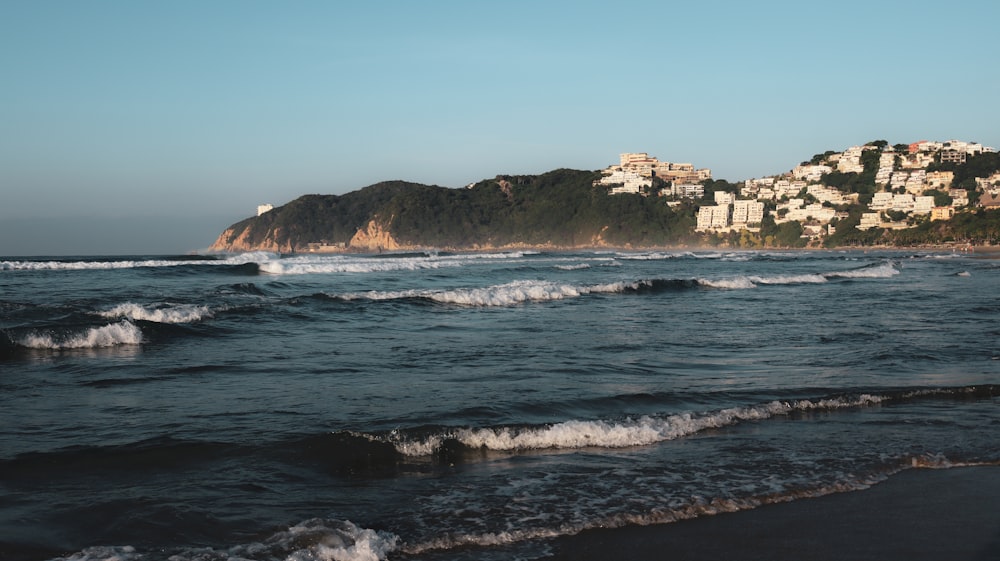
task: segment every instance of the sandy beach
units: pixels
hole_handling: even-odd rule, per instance
[[[867,560],[892,561],[948,560],[953,561],[970,560],[983,561],[1000,559],[1000,467],[974,467],[970,468],[908,470],[866,490],[761,507],[757,509],[661,525],[595,530],[557,540],[551,560],[718,560],[822,561]]]

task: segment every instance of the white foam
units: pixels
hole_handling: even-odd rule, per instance
[[[333,521],[321,519],[311,519],[291,527],[285,531],[274,534],[264,542],[235,547],[229,550],[230,558],[258,558],[265,557],[271,559],[284,559],[288,561],[385,561],[389,553],[396,550],[398,537],[390,533],[361,528],[350,521]]]
[[[0,270],[113,270],[146,267],[150,268],[188,266],[214,266],[237,265],[265,262],[280,259],[279,255],[266,252],[251,252],[231,256],[224,259],[161,260],[156,259],[142,260],[128,260],[106,261],[102,260],[86,261],[0,261]]]
[[[310,519],[272,535],[263,541],[237,545],[221,551],[210,548],[187,549],[170,556],[170,561],[199,561],[210,560],[244,561],[251,559],[261,559],[293,561],[387,561],[389,553],[396,551],[399,538],[393,534],[362,528],[349,521]],[[88,548],[72,555],[54,559],[51,561],[139,561],[146,556],[131,546],[102,546]]]
[[[719,279],[715,280],[711,279],[698,279],[698,283],[703,286],[714,288],[733,290],[751,289],[757,287],[749,277],[737,277],[730,279]]]
[[[579,297],[586,290],[570,285],[539,281],[515,281],[507,284],[482,288],[461,289],[430,293],[427,297],[437,302],[441,303],[488,307],[495,306],[509,306],[530,301],[548,301]]]
[[[37,349],[79,349],[109,347],[120,345],[140,345],[143,341],[143,335],[139,328],[127,320],[100,327],[91,328],[80,334],[63,338],[57,338],[50,334],[33,333],[22,338],[18,342],[21,346]]]
[[[429,258],[411,258],[409,259],[345,259],[325,261],[302,261],[286,260],[265,262],[259,265],[261,272],[278,275],[325,274],[336,273],[361,273],[426,270],[447,267],[457,267],[462,264],[458,262],[437,260]]]
[[[823,275],[828,278],[890,278],[900,273],[892,263],[884,263],[877,266],[851,270],[827,273]]]
[[[555,265],[556,269],[568,271],[588,269],[591,268],[591,265],[584,263],[573,265]]]
[[[623,292],[627,288],[637,289],[642,283],[627,283],[623,282],[586,286],[534,280],[519,280],[503,284],[480,288],[463,288],[448,290],[425,290],[375,291],[341,294],[336,297],[348,300],[364,299],[375,300],[392,300],[412,298],[422,298],[445,304],[486,307],[496,307],[511,306],[528,302],[543,302],[574,298],[587,294]]]
[[[598,420],[588,421],[573,420],[542,427],[522,428],[464,428],[433,436],[420,441],[401,439],[396,432],[388,438],[400,453],[409,456],[425,456],[433,454],[446,439],[454,439],[469,447],[500,451],[518,451],[548,449],[573,449],[593,447],[618,448],[649,445],[688,436],[709,429],[718,428],[750,420],[762,420],[795,412],[865,406],[883,402],[883,397],[864,394],[855,398],[840,398],[820,400],[778,401],[753,406],[730,408],[704,414],[686,413],[663,416],[645,416],[615,421]]]
[[[55,558],[51,561],[129,561],[138,560],[144,557],[131,546],[97,546],[88,548],[68,556]]]
[[[213,314],[210,309],[204,306],[188,305],[181,305],[162,307],[143,306],[130,302],[126,302],[106,311],[98,312],[101,316],[111,318],[124,318],[170,324],[189,323],[212,317]]]
[[[648,252],[646,253],[617,253],[616,255],[618,259],[627,260],[664,260],[673,259],[684,256],[694,256],[694,254],[687,252],[677,253],[669,252]]]
[[[481,260],[521,259],[527,253],[521,252],[492,253],[448,255],[442,256],[436,254],[413,256],[396,256],[388,255],[380,257],[333,255],[319,255],[299,256],[276,260],[267,260],[259,262],[260,270],[265,273],[279,275],[323,274],[344,273],[364,273],[429,270],[467,266]]]
[[[818,284],[827,282],[827,278],[823,275],[819,274],[803,274],[799,275],[781,275],[766,277],[761,277],[757,276],[751,277],[751,280],[757,284],[772,284],[776,285],[789,284]]]
[[[752,275],[721,279],[698,279],[699,284],[708,287],[735,290],[755,288],[762,285],[823,284],[834,278],[889,278],[900,273],[892,264],[886,263],[878,266],[852,270],[822,273],[812,273],[792,275],[758,276]]]

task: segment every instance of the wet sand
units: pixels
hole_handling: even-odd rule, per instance
[[[594,530],[554,541],[552,561],[625,560],[664,560],[677,561],[694,560],[845,561],[1000,560],[1000,467],[972,467],[936,470],[910,469],[866,490],[764,506],[753,510],[719,515],[661,525]]]

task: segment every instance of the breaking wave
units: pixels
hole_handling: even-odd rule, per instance
[[[699,283],[707,287],[736,290],[755,288],[762,285],[822,284],[832,279],[870,279],[889,278],[899,274],[899,270],[891,263],[886,263],[880,265],[851,270],[822,273],[799,274],[794,275],[756,276],[743,276],[721,279],[698,279]]]
[[[446,290],[373,291],[330,296],[337,299],[348,300],[366,299],[375,301],[407,299],[420,299],[442,304],[488,307],[511,306],[527,302],[541,302],[575,298],[585,294],[616,293],[624,292],[630,287],[636,287],[641,283],[627,283],[623,282],[598,285],[582,286],[546,281],[519,280],[504,284],[481,288],[465,288]]]
[[[73,261],[65,260],[35,261],[31,260],[11,261],[0,261],[0,270],[8,270],[12,271],[21,270],[65,270],[69,271],[92,270],[106,270],[144,268],[153,268],[191,266],[237,266],[265,262],[281,258],[276,254],[265,252],[251,252],[231,256],[224,258],[210,258],[150,259],[122,259],[118,260],[108,259],[78,260]]]
[[[259,264],[261,272],[276,275],[290,275],[348,273],[369,273],[403,271],[414,271],[461,267],[484,260],[522,259],[527,252],[512,252],[510,253],[492,253],[449,255],[425,254],[393,254],[365,257],[336,255],[332,256],[311,256],[293,257],[277,260],[269,260]]]
[[[746,421],[770,419],[777,416],[810,411],[870,406],[881,403],[886,397],[867,394],[857,396],[812,400],[778,401],[753,406],[730,408],[703,414],[685,413],[662,416],[644,416],[615,421],[601,420],[582,421],[574,420],[538,427],[461,428],[435,434],[419,439],[411,439],[397,432],[384,437],[368,436],[373,440],[389,441],[404,456],[417,457],[437,454],[447,442],[456,442],[469,449],[479,449],[508,452],[549,449],[616,448],[644,446],[689,436],[703,431],[732,425]]]
[[[622,281],[592,285],[581,285],[539,280],[518,280],[499,285],[442,290],[420,289],[389,291],[372,291],[325,295],[338,300],[364,300],[379,301],[417,299],[443,304],[483,307],[495,307],[510,306],[532,302],[548,302],[598,294],[638,294],[671,292],[701,287],[732,290],[749,289],[765,285],[822,284],[833,278],[885,278],[899,273],[890,264],[886,267],[853,271],[817,274],[762,276],[743,276],[725,279],[655,279],[632,281]]]
[[[35,349],[51,349],[55,350],[111,347],[121,345],[140,345],[143,341],[143,333],[136,325],[126,320],[100,327],[91,328],[81,333],[77,333],[60,336],[49,333],[30,333],[16,342],[23,347]]]
[[[187,305],[179,305],[159,307],[147,306],[127,302],[105,311],[99,312],[101,316],[109,318],[121,318],[171,324],[196,322],[213,316],[212,311],[207,306]]]
[[[399,538],[392,533],[363,528],[349,521],[314,518],[307,520],[271,535],[261,541],[238,545],[222,550],[210,548],[199,548],[182,551],[168,557],[173,561],[228,561],[234,559],[304,561],[383,561],[388,559],[388,554],[397,550]],[[138,561],[148,556],[132,546],[99,546],[85,549],[71,555],[56,558],[51,561]]]
[[[849,279],[862,278],[889,278],[899,274],[899,271],[895,265],[891,263],[884,263],[879,265],[844,271],[826,273],[824,276],[828,278],[845,278]]]

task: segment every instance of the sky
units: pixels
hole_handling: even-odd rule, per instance
[[[691,163],[729,181],[782,173],[815,154],[881,139],[894,143],[958,139],[1000,148],[1000,79],[996,33],[1000,1],[844,0],[837,2],[701,0],[697,2],[629,1],[266,1],[0,0],[0,255],[65,255],[181,253],[205,249],[228,225],[254,214],[259,203],[282,205],[306,193],[341,194],[394,178],[454,188],[500,174],[535,174],[559,168],[600,169],[617,162],[621,152],[646,152],[664,161]]]

